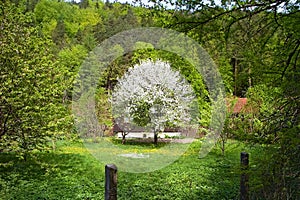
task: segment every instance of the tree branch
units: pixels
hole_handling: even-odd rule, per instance
[[[282,80],[289,66],[294,55],[298,49],[300,45],[300,40],[297,40],[296,45],[296,46],[291,53],[290,53],[286,62],[286,65],[284,69],[281,74],[281,78]]]
[[[256,15],[260,13],[268,10],[277,8],[279,5],[285,2],[284,0],[279,0],[281,1],[275,1],[268,3],[256,3],[250,4],[240,5],[237,7],[230,10],[225,10],[225,11],[212,16],[213,17],[206,18],[202,21],[184,21],[175,23],[172,25],[170,26],[174,26],[184,24],[194,24],[196,25],[192,28],[190,28],[190,30],[202,25],[209,23],[211,21],[218,19],[223,16],[228,14],[232,14],[238,11],[242,11],[246,13],[245,15],[238,18],[229,24],[229,28],[230,27],[235,23],[246,18],[250,16]],[[248,9],[254,8],[254,11],[249,11]],[[194,14],[198,13],[203,10],[201,10],[197,12],[194,12]],[[255,7],[258,7],[257,11],[256,9],[255,11]]]

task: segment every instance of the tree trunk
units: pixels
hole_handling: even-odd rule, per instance
[[[231,58],[231,64],[233,68],[234,82],[234,95],[237,96],[237,86],[238,88],[237,83],[238,72],[237,65],[237,60],[234,56],[234,58]]]
[[[128,134],[122,133],[122,144],[125,144],[126,140],[126,135]]]
[[[248,77],[249,87],[252,87],[252,83],[251,74],[251,69],[249,66],[248,73]]]
[[[225,140],[226,139],[222,138],[222,145],[221,143],[222,147],[221,148],[222,152],[222,156],[225,156]]]
[[[154,144],[157,145],[158,141],[158,135],[155,131],[154,136]]]

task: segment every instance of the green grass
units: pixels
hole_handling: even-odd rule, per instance
[[[183,200],[216,199],[238,199],[240,175],[239,166],[239,159],[240,152],[245,150],[250,152],[250,159],[259,154],[258,148],[250,148],[241,143],[230,140],[225,157],[221,155],[220,150],[216,148],[211,151],[206,157],[199,159],[198,153],[201,145],[199,141],[195,141],[181,157],[170,165],[160,170],[148,173],[129,173],[118,171],[118,199],[131,199],[136,200],[147,199],[168,199],[172,200],[177,199]],[[37,199],[104,199],[104,168],[105,164],[101,163],[92,156],[82,143],[59,143],[56,152],[40,153],[35,153],[25,162],[17,159],[14,154],[0,153],[0,199],[27,199],[25,200]],[[146,151],[158,148],[150,144],[139,144],[132,142],[121,146],[118,140],[113,143],[119,145],[125,150],[135,148],[141,151]]]

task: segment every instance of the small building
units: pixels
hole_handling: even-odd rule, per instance
[[[247,112],[246,107],[247,102],[247,98],[227,98],[226,101],[228,112],[231,113],[236,116],[240,114],[240,113]]]
[[[126,138],[154,138],[154,132],[149,129],[141,127],[135,127],[131,129],[127,132],[127,131],[125,132],[118,124],[114,124],[113,131],[115,135],[119,138],[122,138],[123,134],[126,133]],[[158,134],[158,137],[162,138],[171,137],[177,137],[181,136],[181,133],[179,129],[173,128],[165,128],[165,130],[161,133]]]

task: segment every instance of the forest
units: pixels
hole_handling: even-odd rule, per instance
[[[143,61],[160,61],[170,63],[172,69],[178,71],[192,88],[197,103],[196,131],[195,140],[181,157],[165,168],[153,172],[138,174],[119,171],[118,199],[239,199],[239,152],[250,151],[249,182],[249,199],[300,199],[300,55],[300,0],[223,0],[219,1],[167,0],[135,0],[130,3],[94,0],[69,1],[65,0],[5,0],[0,2],[0,156],[0,199],[104,199],[104,164],[98,162],[86,148],[85,141],[99,142],[100,138],[105,138],[126,151],[134,149],[138,152],[157,151],[166,144],[141,143],[124,137],[120,139],[113,136],[115,119],[111,102],[111,97],[126,99],[128,95],[113,95],[121,77]],[[222,79],[222,102],[226,99],[226,112],[220,122],[222,127],[215,145],[205,158],[199,158],[199,148],[210,131],[211,120],[215,115],[213,108],[220,106],[211,90],[206,76],[209,72],[200,73],[192,62],[180,55],[197,56],[197,52],[188,41],[181,40],[170,44],[169,40],[160,41],[164,46],[173,45],[174,51],[156,48],[150,41],[156,41],[156,36],[146,33],[147,41],[138,41],[133,44],[134,48],[129,51],[122,45],[127,41],[119,41],[103,53],[100,47],[106,45],[121,33],[127,34],[148,30],[153,27],[173,31],[194,41],[209,55]],[[95,111],[97,126],[84,126],[81,121],[95,119],[77,119],[76,115],[83,116],[91,110],[74,103],[89,85],[95,85],[92,102],[84,98],[82,103]],[[150,108],[145,100],[136,108],[135,119],[142,125],[148,123]],[[111,49],[119,56],[107,64],[101,58],[112,59],[107,55]],[[102,70],[86,71],[87,67],[99,65],[107,66]],[[173,118],[170,114],[164,122],[171,127]],[[237,111],[234,106],[244,100],[242,107]],[[154,77],[146,74],[145,79]],[[184,46],[191,47],[185,52]]]

